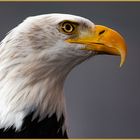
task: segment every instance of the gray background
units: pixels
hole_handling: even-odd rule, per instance
[[[98,24],[102,24],[113,28],[121,32],[125,38],[128,45],[128,54],[126,62],[124,66],[120,70],[119,65],[120,58],[113,56],[98,56],[84,62],[75,68],[73,70],[69,75],[66,81],[65,86],[65,92],[67,104],[68,117],[69,129],[69,137],[74,138],[80,138],[84,137],[88,138],[99,137],[140,137],[140,3],[126,2],[66,2],[43,2],[37,3],[33,2],[23,3],[22,2],[16,3],[0,2],[0,40],[4,37],[6,33],[18,24],[25,18],[32,15],[36,15],[40,14],[57,12],[62,13],[66,13],[78,15],[91,19],[94,23]]]

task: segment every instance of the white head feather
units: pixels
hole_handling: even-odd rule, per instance
[[[22,23],[12,30],[5,38],[1,43],[0,50],[0,128],[7,128],[13,126],[18,130],[21,128],[23,119],[28,113],[32,111],[36,111],[35,115],[39,115],[41,120],[48,115],[49,116],[56,112],[58,121],[62,114],[65,115],[65,102],[63,93],[63,89],[64,81],[67,75],[74,66],[91,56],[91,52],[83,51],[80,49],[86,46],[78,44],[71,44],[63,41],[70,36],[60,32],[57,28],[58,24],[64,20],[71,20],[76,22],[83,23],[90,27],[95,25],[88,20],[84,18],[77,16],[62,14],[48,14],[28,18]]]

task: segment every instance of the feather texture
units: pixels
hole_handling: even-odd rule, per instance
[[[0,48],[0,129],[4,128],[5,130],[9,128],[14,127],[16,131],[20,131],[24,119],[30,112],[34,111],[33,119],[39,116],[40,120],[42,120],[47,116],[52,116],[55,112],[58,120],[60,119],[62,115],[66,116],[65,107],[65,99],[63,93],[63,88],[65,79],[67,75],[71,70],[74,66],[80,63],[84,60],[92,56],[93,53],[79,49],[84,47],[84,45],[78,44],[70,44],[63,41],[69,36],[58,32],[57,27],[59,22],[65,20],[70,20],[75,21],[80,23],[84,23],[88,26],[93,26],[93,23],[86,19],[79,17],[70,15],[58,14],[49,14],[45,15],[27,18],[25,21],[13,29],[4,39],[1,43]],[[66,127],[64,122],[63,128],[65,131]]]

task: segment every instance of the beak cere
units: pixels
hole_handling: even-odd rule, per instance
[[[120,65],[121,66],[124,64],[126,57],[127,50],[125,41],[121,35],[117,32],[116,31],[104,26],[98,25],[97,25],[89,32],[88,36],[87,34],[74,39],[71,39],[65,40],[70,43],[75,43],[84,44],[87,46],[83,49],[85,50],[94,51],[99,54],[104,54],[117,55],[121,56],[121,60]]]

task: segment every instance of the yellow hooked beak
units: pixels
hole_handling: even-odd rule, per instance
[[[124,64],[126,57],[127,50],[125,41],[121,35],[117,32],[107,27],[99,25],[96,25],[91,31],[82,35],[80,35],[76,38],[72,38],[65,40],[70,43],[75,43],[84,44],[85,46],[84,50],[95,51],[96,53],[103,54],[118,55],[122,56],[121,57],[120,67]]]

